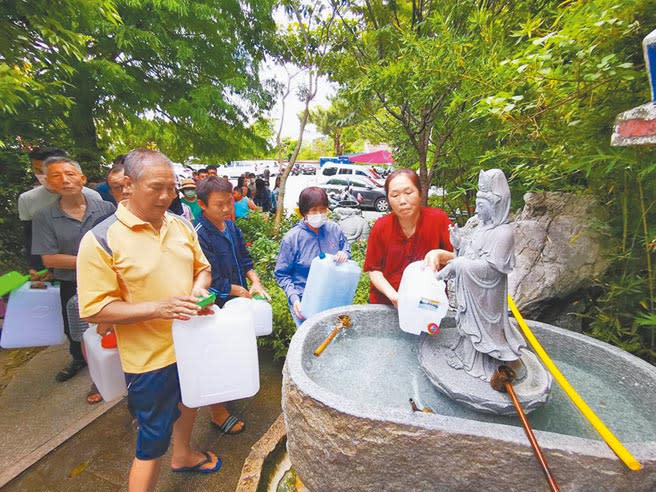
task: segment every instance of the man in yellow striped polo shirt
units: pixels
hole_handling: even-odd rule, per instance
[[[173,319],[186,319],[199,313],[198,297],[206,296],[211,279],[210,269],[191,224],[167,210],[176,192],[176,183],[171,161],[157,151],[138,149],[130,152],[125,159],[125,184],[131,197],[120,204],[115,214],[96,226],[83,237],[78,254],[77,274],[80,315],[89,322],[114,324],[123,368],[128,386],[128,405],[139,424],[135,457],[129,475],[129,492],[154,491],[161,466],[161,458],[166,452],[173,435],[172,470],[211,473],[220,469],[221,461],[213,452],[197,452],[190,447],[190,438],[196,411],[182,406],[171,328]]]

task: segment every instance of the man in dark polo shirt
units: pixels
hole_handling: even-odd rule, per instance
[[[81,349],[81,343],[71,340],[68,320],[66,314],[66,303],[76,292],[76,259],[80,242],[84,234],[105,218],[113,213],[115,209],[114,205],[101,199],[85,195],[82,191],[86,178],[77,162],[63,157],[50,157],[43,164],[48,187],[59,195],[59,199],[49,206],[38,211],[34,216],[32,222],[32,254],[41,256],[44,265],[54,270],[54,278],[60,281],[60,294],[65,331],[69,341],[69,348],[72,358],[71,363],[56,375],[56,381],[67,381],[86,365]]]
[[[33,150],[28,154],[31,161],[32,168],[39,185],[21,194],[18,199],[18,214],[24,230],[24,247],[31,275],[44,268],[40,256],[31,254],[32,234],[32,220],[35,214],[41,209],[49,206],[56,201],[59,197],[55,192],[48,187],[43,170],[43,162],[52,156],[68,157],[67,153],[62,149],[51,147],[40,147]],[[84,187],[83,192],[86,196],[101,197],[98,193],[90,188]]]

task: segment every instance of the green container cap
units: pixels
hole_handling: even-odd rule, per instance
[[[215,302],[216,298],[216,294],[215,293],[211,293],[206,297],[197,302],[198,306],[203,308],[213,304]]]

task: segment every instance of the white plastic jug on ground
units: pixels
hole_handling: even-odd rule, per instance
[[[30,289],[31,282],[27,282],[11,293],[7,305],[0,344],[4,348],[32,347],[37,346],[58,345],[64,342],[64,329],[60,297],[59,287],[48,283],[44,289]]]
[[[306,319],[317,313],[333,308],[352,304],[360,276],[361,269],[355,261],[349,260],[337,265],[332,254],[322,254],[312,260],[307,281],[301,302],[301,311]]]
[[[243,297],[237,297],[230,300],[225,303],[223,309],[234,309],[240,312],[251,312],[253,316],[255,336],[266,336],[272,334],[272,306],[263,298],[256,296],[251,299]]]
[[[105,348],[101,346],[102,337],[97,333],[95,324],[90,324],[89,327],[82,336],[86,351],[87,361],[91,378],[104,400],[109,401],[125,396],[127,393],[125,378],[121,365],[118,350],[117,348]]]
[[[407,266],[404,271],[398,292],[398,311],[400,328],[406,332],[418,335],[423,331],[432,334],[437,334],[440,329],[440,324],[447,312],[449,305],[444,281],[435,280],[435,272],[428,268],[423,261],[416,261]]]
[[[253,318],[251,313],[233,309],[220,309],[214,305],[212,315],[196,316],[187,321],[174,320],[172,330],[183,404],[192,408],[249,397],[257,393],[259,389],[259,366]]]

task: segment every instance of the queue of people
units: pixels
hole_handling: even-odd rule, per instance
[[[271,300],[257,273],[236,220],[248,216],[249,211],[274,207],[263,182],[244,175],[235,186],[211,169],[199,170],[196,177],[177,183],[171,162],[163,153],[139,148],[117,158],[107,176],[106,198],[85,187],[86,179],[79,165],[59,149],[42,149],[31,157],[40,186],[23,194],[19,200],[19,211],[26,228],[25,241],[32,269],[40,268],[37,259],[53,271],[54,278],[59,280],[63,313],[69,298],[77,293],[81,318],[98,325],[99,334],[114,330],[128,389],[128,407],[138,424],[135,455],[128,478],[130,491],[153,491],[161,468],[161,460],[173,438],[171,471],[213,473],[221,469],[221,459],[212,450],[198,451],[189,443],[197,411],[182,404],[171,329],[173,321],[209,313],[196,302],[213,291],[219,308],[230,298],[260,295]],[[454,257],[449,239],[450,220],[443,211],[421,206],[422,197],[417,174],[407,168],[391,172],[384,185],[392,212],[377,220],[368,239],[364,269],[370,277],[370,303],[397,305],[399,284],[405,266],[421,258],[438,270]],[[311,186],[300,192],[298,204],[302,218],[282,239],[274,273],[278,284],[286,295],[291,316],[298,327],[305,319],[301,304],[312,260],[322,253],[333,254],[336,264],[350,259],[350,244],[339,226],[328,218],[328,198],[323,188]],[[225,434],[238,434],[247,426],[222,403],[210,407],[212,425]],[[87,364],[79,342],[69,341],[72,362],[55,376],[59,382],[69,379]]]

